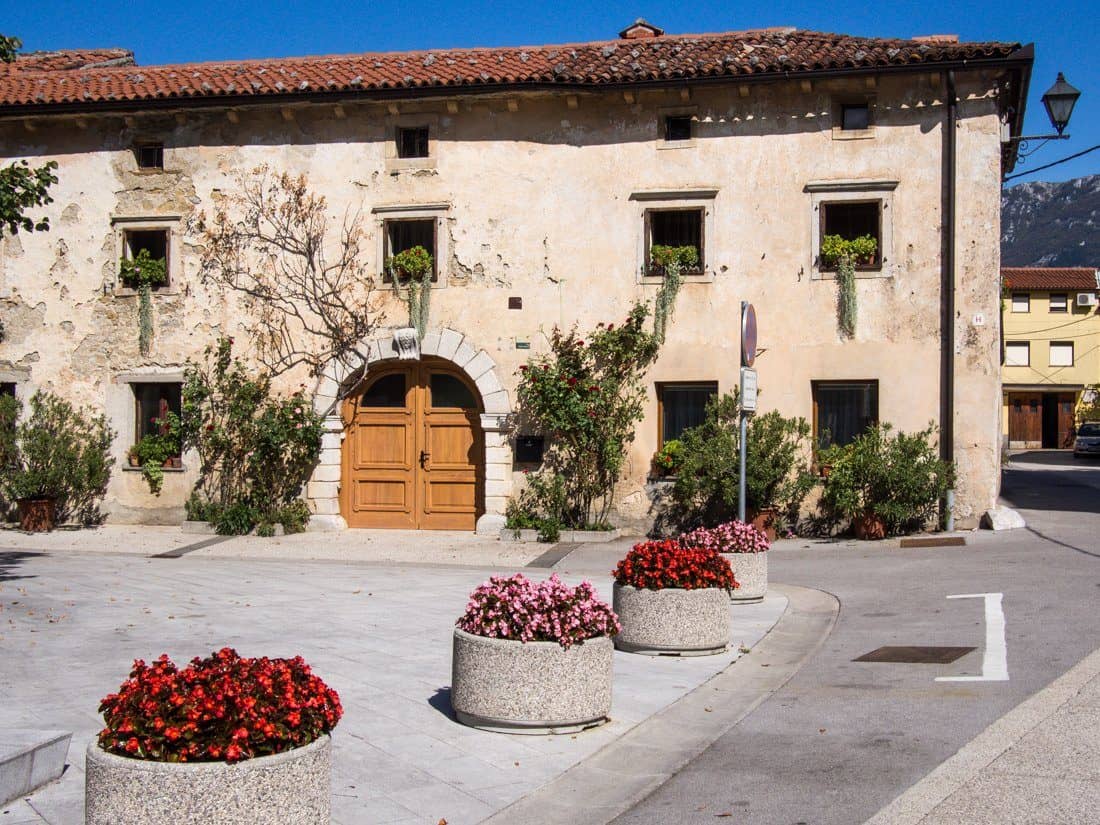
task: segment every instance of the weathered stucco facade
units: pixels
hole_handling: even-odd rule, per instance
[[[187,220],[235,186],[234,173],[262,165],[307,176],[311,189],[325,196],[333,219],[360,210],[369,234],[370,267],[382,270],[383,222],[395,215],[434,219],[439,276],[422,350],[462,369],[481,395],[485,450],[483,513],[499,516],[514,486],[511,421],[518,366],[545,347],[552,326],[618,321],[635,299],[652,299],[659,285],[643,275],[646,209],[703,207],[704,273],[686,278],[662,354],[647,379],[651,394],[647,419],[639,425],[618,497],[619,519],[641,524],[651,505],[644,486],[658,439],[656,386],[663,382],[716,382],[723,393],[736,387],[739,363],[737,319],[741,300],[754,303],[759,321],[761,409],[813,418],[813,381],[878,381],[878,418],[907,431],[940,422],[946,75],[934,67],[922,72],[854,71],[827,77],[629,84],[610,89],[473,91],[401,96],[175,108],[99,106],[55,115],[9,105],[0,120],[4,158],[59,162],[48,232],[5,237],[0,245],[0,298],[5,328],[0,367],[23,395],[44,387],[108,412],[117,431],[118,463],[106,504],[113,520],[178,522],[195,473],[192,465],[168,476],[157,498],[123,459],[134,440],[133,381],[178,380],[184,363],[222,334],[249,341],[249,317],[230,296],[201,284]],[[954,319],[956,519],[964,527],[994,503],[998,491],[1000,430],[999,297],[999,207],[1006,100],[1006,70],[996,65],[955,73],[958,94],[955,313]],[[881,269],[858,276],[858,326],[852,341],[837,332],[837,282],[818,268],[819,204],[853,197],[882,201]],[[125,231],[158,226],[170,231],[171,287],[154,295],[156,339],[147,358],[137,348],[137,299],[116,287]],[[287,388],[309,381],[330,421],[320,465],[307,489],[319,526],[338,526],[342,427],[337,405],[358,365],[332,365],[322,376],[286,375]],[[432,139],[428,158],[394,158],[395,127],[428,124]],[[374,341],[372,364],[394,357],[387,328],[405,325],[405,307],[389,295]],[[839,128],[839,105],[854,100],[870,103],[874,124],[856,133]],[[164,142],[163,170],[138,170],[133,147],[146,139]],[[662,123],[668,115],[692,117],[691,139],[667,142]]]

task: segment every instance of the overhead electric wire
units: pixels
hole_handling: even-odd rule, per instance
[[[1100,148],[1100,143],[1077,153],[1033,169],[1005,177],[1003,180],[1006,181],[1032,174],[1072,160],[1096,150]]]

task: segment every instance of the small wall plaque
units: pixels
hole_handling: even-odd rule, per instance
[[[522,297],[517,296],[513,296],[508,298],[508,309],[513,310],[519,310],[523,308],[523,301]]]
[[[515,341],[515,348],[519,349],[530,350],[530,342],[528,339],[518,338]]]

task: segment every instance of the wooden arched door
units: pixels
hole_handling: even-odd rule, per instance
[[[343,415],[346,431],[342,455],[341,512],[350,527],[474,530],[484,502],[484,440],[480,425],[478,392],[466,378],[441,362],[396,363],[373,371],[343,403]]]

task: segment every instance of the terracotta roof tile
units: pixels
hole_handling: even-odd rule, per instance
[[[46,71],[53,72],[112,66],[135,65],[135,60],[132,51],[119,48],[108,49],[41,51],[19,54],[13,64],[0,64],[0,78],[5,74],[38,71]]]
[[[1097,269],[1090,267],[1069,268],[1021,267],[1002,267],[1001,272],[1006,286],[1012,289],[1055,289],[1078,290],[1094,290],[1098,288]]]
[[[486,87],[540,85],[589,86],[702,78],[933,64],[957,60],[996,60],[1008,56],[1020,46],[1010,42],[963,43],[863,38],[786,28],[699,35],[663,35],[652,38],[541,46],[457,49],[152,66],[66,67],[63,60],[40,59],[36,71],[17,60],[16,68],[0,72],[0,106],[26,108],[61,104],[108,105],[114,102],[227,97],[251,97],[389,90],[449,89],[476,91]],[[75,64],[99,52],[83,52]]]

